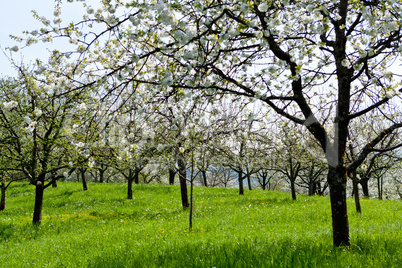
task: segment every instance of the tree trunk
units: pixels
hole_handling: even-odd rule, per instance
[[[292,200],[296,201],[294,200],[296,200],[296,196],[295,183],[295,178],[291,178],[290,182],[291,186],[291,190]]]
[[[41,181],[37,181],[36,186],[35,197],[35,201],[33,219],[33,224],[38,225],[41,223],[42,211],[43,200],[44,190],[44,183]]]
[[[6,199],[6,180],[3,176],[1,187],[1,194],[0,207],[0,211],[3,211],[5,209]]]
[[[99,183],[103,183],[104,181],[104,177],[105,169],[103,169],[103,165],[101,169],[99,169]]]
[[[266,182],[266,178],[264,177],[262,177],[262,185],[261,183],[262,190],[266,190],[266,186],[267,186]]]
[[[193,223],[193,179],[192,177],[190,184],[191,182],[190,191],[190,204],[189,221],[189,229],[190,233],[192,231]]]
[[[309,183],[308,188],[309,186],[308,190],[308,194],[309,196],[313,196],[315,192],[314,193],[314,188],[315,182],[314,182],[310,180]]]
[[[208,187],[207,178],[206,174],[206,170],[201,170],[202,177],[204,186],[207,187]]]
[[[369,198],[369,194],[368,181],[370,179],[363,177],[365,178],[361,178],[359,182],[362,187],[363,196],[366,198]]]
[[[57,180],[56,179],[52,181],[52,188],[57,188],[58,184],[57,186]]]
[[[242,171],[243,170],[239,169],[238,174],[239,189],[239,193],[240,195],[244,195],[244,188],[243,184]]]
[[[311,196],[312,196],[318,193],[317,186],[318,182],[316,180],[312,179],[310,179],[309,182],[308,195]]]
[[[330,192],[330,199],[332,216],[333,238],[333,243],[335,247],[342,246],[350,246],[349,228],[348,217],[347,213],[346,192],[346,168],[342,166],[335,167],[329,167],[328,176],[327,180],[328,180]]]
[[[186,172],[186,166],[185,161],[182,157],[178,157],[179,177],[180,186],[182,203],[183,209],[185,209],[189,207],[189,203],[187,187]]]
[[[247,176],[248,187],[250,191],[252,190],[251,181],[251,177],[252,176],[248,175]]]
[[[83,190],[86,191],[88,190],[87,186],[86,177],[85,175],[86,169],[82,169],[80,170],[81,174],[81,177],[83,186]]]
[[[169,167],[169,183],[170,185],[174,185],[175,177],[176,173],[174,169],[170,169]]]
[[[378,199],[381,200],[383,199],[383,183],[382,176],[377,178],[378,194]]]
[[[323,196],[323,192],[321,188],[321,182],[317,181],[316,183],[315,181],[315,186],[316,192],[318,195]]]
[[[129,176],[131,177],[128,180],[128,186],[127,197],[128,199],[132,199],[133,195],[133,189],[132,191],[133,185],[133,177]]]
[[[355,201],[356,211],[357,213],[361,213],[361,209],[360,198],[359,194],[358,183],[357,179],[354,174],[354,176],[352,181],[353,183],[353,193]]]
[[[134,182],[135,184],[139,184],[139,173],[140,171],[136,168],[134,172]]]
[[[356,210],[357,213],[361,213],[361,209],[360,198],[359,193],[358,184],[354,182],[355,184],[355,189],[354,196],[355,200]]]

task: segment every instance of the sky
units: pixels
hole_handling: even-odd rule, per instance
[[[36,10],[41,14],[51,16],[53,12],[54,0],[15,0],[13,1],[7,1],[7,4],[2,5],[2,14],[0,17],[0,42],[1,51],[0,56],[0,76],[13,76],[17,73],[14,69],[4,53],[6,53],[9,57],[10,51],[5,48],[8,47],[12,47],[16,45],[23,45],[19,43],[13,40],[9,37],[10,34],[15,35],[22,36],[22,31],[27,30],[33,30],[41,27],[41,23],[34,19],[30,10]],[[46,48],[41,43],[40,47],[31,47],[12,54],[15,59],[19,61],[23,58],[26,63],[35,59],[35,55],[46,55]]]
[[[0,77],[9,76],[15,76],[18,74],[5,55],[4,52],[9,56],[11,52],[6,47],[12,47],[16,45],[23,46],[23,43],[19,43],[13,40],[9,36],[10,34],[23,37],[22,32],[26,30],[30,31],[42,28],[43,24],[32,17],[32,10],[36,10],[40,16],[44,16],[51,20],[53,19],[53,13],[55,0],[12,0],[2,4],[2,13],[0,17]],[[24,64],[28,64],[35,61],[36,58],[40,58],[45,61],[49,54],[48,49],[60,48],[68,44],[64,39],[64,43],[55,41],[53,44],[37,42],[38,43],[22,49],[17,52],[12,53],[13,59],[19,61],[23,60]],[[63,20],[62,25],[77,19],[81,18],[85,11],[81,3],[65,3],[62,7],[62,16]],[[89,2],[99,2],[99,0],[90,0]],[[7,0],[1,0],[3,3]]]

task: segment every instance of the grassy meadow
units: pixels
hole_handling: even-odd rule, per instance
[[[134,200],[126,200],[126,184],[88,184],[89,191],[84,192],[80,183],[59,183],[59,188],[46,188],[42,224],[36,227],[31,224],[34,199],[34,187],[26,184],[13,184],[8,188],[6,210],[0,212],[0,267],[217,267],[398,267],[402,267],[402,202],[398,200],[362,200],[362,215],[356,215],[352,199],[348,202],[352,247],[334,249],[332,242],[329,197],[323,197],[298,195],[298,201],[292,201],[289,193],[257,190],[247,191],[244,196],[239,196],[236,189],[208,188],[195,187],[194,192],[194,223],[192,233],[188,228],[188,210],[182,211],[179,186],[149,185],[134,185]]]

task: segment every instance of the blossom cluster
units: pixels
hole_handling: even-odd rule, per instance
[[[10,109],[14,108],[18,106],[18,102],[17,102],[13,100],[8,102],[3,102],[3,107],[6,109]]]

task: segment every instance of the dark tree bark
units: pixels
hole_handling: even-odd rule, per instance
[[[124,174],[124,172],[122,172],[123,176],[127,179],[128,184],[127,185],[127,197],[128,199],[132,199],[133,197],[133,182],[138,181],[139,177],[139,173],[141,172],[142,168],[138,168],[132,169],[131,168],[127,171],[129,171],[128,175]]]
[[[85,173],[86,173],[86,169],[79,169],[81,176],[81,178],[83,186],[83,190],[86,191],[88,190],[87,185]]]
[[[179,173],[179,178],[181,194],[182,203],[183,209],[185,209],[189,207],[189,203],[187,187],[186,172],[186,167],[185,160],[180,156],[177,161],[178,161]]]
[[[5,209],[6,199],[6,191],[7,187],[6,182],[6,180],[3,176],[2,180],[1,189],[1,194],[0,207],[0,211],[3,211]]]
[[[176,172],[174,169],[170,168],[169,169],[169,183],[170,185],[174,185],[175,178]]]
[[[190,182],[191,186],[190,184],[190,203],[189,220],[189,229],[190,233],[192,231],[193,223],[193,177]]]
[[[359,193],[358,184],[359,184],[356,176],[356,172],[353,172],[352,175],[353,190],[353,194],[355,201],[356,211],[357,213],[361,213],[360,195]]]
[[[134,182],[135,184],[139,184],[139,172],[141,172],[136,169],[134,172]]]
[[[133,179],[132,177],[128,179],[128,186],[127,197],[128,199],[132,199],[133,197],[133,189],[132,191],[133,187],[132,188],[133,184]]]
[[[244,195],[244,187],[243,182],[242,171],[240,167],[238,171],[237,170],[238,175],[239,189],[239,193],[240,195]]]
[[[33,219],[33,224],[38,225],[41,223],[42,211],[43,202],[44,188],[44,184],[42,181],[38,180],[36,184],[35,197],[35,201]]]
[[[293,156],[291,156],[289,155],[287,160],[288,164],[285,168],[277,170],[282,173],[286,176],[290,183],[291,192],[292,198],[292,200],[296,200],[297,199],[296,194],[295,182],[298,176],[301,169],[301,163],[297,161],[294,161]]]
[[[208,187],[207,179],[206,170],[201,170],[202,177],[203,181],[203,185],[206,187]]]
[[[262,169],[256,173],[257,175],[257,180],[260,185],[262,189],[262,190],[266,190],[266,189],[270,190],[271,189],[271,185],[270,182],[273,177],[275,173],[273,174],[268,174],[270,173],[266,170]]]
[[[101,163],[101,167],[99,169],[99,183],[104,183],[104,177],[105,171],[108,169],[104,167],[106,165],[102,164]]]
[[[359,182],[362,187],[363,196],[366,198],[369,198],[369,189],[368,184],[369,178],[365,177],[364,177],[360,179]]]
[[[58,187],[57,182],[57,180],[55,179],[53,180],[52,181],[52,188],[57,188]]]
[[[251,192],[252,189],[251,182],[251,177],[249,173],[246,177],[247,177],[248,188]]]
[[[354,179],[353,184],[353,193],[355,201],[356,211],[357,213],[361,213],[361,208],[359,192],[357,180],[356,182]]]
[[[311,196],[312,196],[316,194],[317,192],[317,183],[315,181],[311,181],[309,182],[308,195]]]
[[[296,194],[295,183],[295,179],[297,178],[293,178],[290,180],[291,190],[292,200],[296,201],[295,200],[297,199]]]
[[[267,186],[266,182],[266,178],[263,178],[262,185],[261,183],[262,190],[266,190],[266,186]]]
[[[347,179],[346,174],[346,168],[342,166],[335,167],[329,167],[328,175],[328,179],[330,192],[330,199],[332,216],[333,238],[333,243],[335,247],[342,246],[350,246],[349,228],[348,217],[347,213],[346,192],[346,183]]]
[[[379,176],[378,178],[377,176],[377,181],[378,195],[378,199],[381,200],[383,199],[383,176]]]

